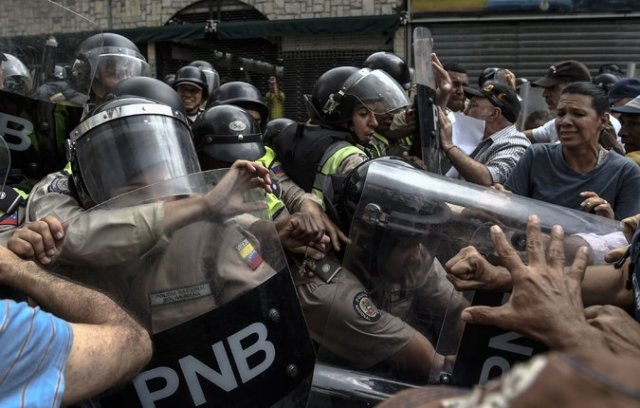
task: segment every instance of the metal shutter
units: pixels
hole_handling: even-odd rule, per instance
[[[640,61],[640,18],[608,18],[606,19],[566,19],[514,21],[440,22],[423,23],[419,24],[428,27],[434,35],[434,49],[442,61],[461,63],[469,72],[470,82],[475,85],[478,75],[484,67],[494,66],[510,68],[519,76],[530,78],[538,78],[544,74],[549,65],[564,59],[576,59],[586,64],[594,74],[599,66],[606,63],[615,63],[624,68],[630,62]]]

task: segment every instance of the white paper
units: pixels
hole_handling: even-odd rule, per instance
[[[471,154],[475,149],[482,139],[484,135],[485,121],[470,117],[460,112],[449,112],[448,117],[452,123],[452,140],[455,145],[467,155]],[[453,178],[457,178],[459,174],[456,168],[452,166],[445,176]]]

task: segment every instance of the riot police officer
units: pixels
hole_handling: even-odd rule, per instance
[[[413,142],[412,136],[415,132],[415,112],[410,110],[409,112],[402,110],[399,112],[390,112],[376,117],[379,124],[373,136],[374,138],[368,146],[364,146],[369,157],[380,157],[386,155],[391,155],[402,156],[409,151]],[[383,70],[391,76],[400,84],[407,93],[410,93],[412,85],[411,78],[411,73],[408,65],[402,58],[391,52],[374,52],[364,62],[362,66],[373,70],[378,69]]]
[[[1,89],[14,93],[25,95],[29,95],[33,87],[33,80],[29,71],[25,64],[18,58],[10,54],[2,53],[0,56],[0,79],[2,79],[0,82]]]
[[[215,95],[217,91],[220,86],[220,78],[218,73],[215,69],[212,64],[206,61],[202,60],[195,60],[188,64],[194,66],[200,68],[205,75],[208,89],[208,99],[205,107],[208,107],[214,101]]]
[[[262,93],[254,86],[246,82],[238,81],[224,83],[218,88],[215,99],[215,105],[225,104],[234,105],[242,108],[249,112],[260,125],[262,127],[265,125],[269,116],[269,109],[263,100]]]
[[[192,124],[203,111],[208,99],[209,93],[209,88],[207,83],[207,79],[204,72],[200,68],[193,66],[184,66],[177,71],[172,85],[182,100],[188,116],[189,122]]]
[[[235,160],[249,160],[259,163],[270,170],[272,185],[272,193],[266,195],[270,219],[279,222],[286,220],[290,214],[301,213],[306,219],[307,228],[315,232],[318,239],[326,232],[336,250],[340,248],[340,242],[346,242],[346,237],[324,212],[320,202],[313,195],[306,193],[293,182],[283,170],[272,149],[263,145],[260,127],[253,117],[245,110],[233,105],[218,105],[208,109],[193,125],[194,142],[202,168],[206,170],[229,167]],[[303,247],[302,252],[307,250]]]
[[[391,186],[376,190],[374,194],[364,193],[369,169],[380,160],[392,161],[391,166],[414,166],[400,158],[387,157],[368,161],[357,167],[345,179],[338,206],[344,224],[350,227],[350,242],[342,266],[330,277],[296,277],[299,296],[313,337],[320,345],[319,358],[339,362],[358,369],[393,369],[394,375],[413,380],[426,381],[436,355],[434,349],[448,309],[455,310],[463,304],[461,296],[447,280],[444,269],[435,255],[439,240],[431,239],[431,232],[450,218],[450,211],[445,205],[430,203],[397,191]]]
[[[325,194],[331,194],[331,176],[336,175],[344,175],[368,158],[364,151],[358,146],[368,145],[373,139],[374,130],[378,125],[375,115],[389,113],[410,104],[401,86],[384,71],[344,66],[331,69],[323,74],[315,83],[310,100],[307,100],[307,107],[312,114],[311,123],[286,127],[275,142],[274,148],[286,171],[299,186],[308,192],[312,192],[324,201]]]
[[[265,127],[263,138],[264,144],[268,146],[272,146],[275,140],[283,129],[295,123],[295,121],[291,119],[285,118],[277,118],[269,121]]]
[[[93,35],[82,42],[75,52],[73,64],[71,70],[71,83],[77,91],[89,94],[90,102],[95,106],[103,102],[112,87],[120,81],[127,78],[137,76],[149,76],[150,67],[136,45],[124,36],[112,33],[103,33]]]

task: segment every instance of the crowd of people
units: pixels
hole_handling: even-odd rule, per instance
[[[321,75],[303,101],[310,117],[304,123],[282,118],[284,95],[273,75],[265,96],[251,83],[236,81],[221,84],[215,68],[206,61],[189,62],[163,81],[148,77],[149,66],[133,42],[117,34],[102,33],[82,41],[74,57],[69,88],[41,87],[30,95],[84,108],[83,120],[68,137],[68,165],[40,179],[11,206],[1,208],[0,284],[4,285],[0,338],[4,353],[0,401],[8,406],[24,401],[53,406],[80,401],[131,378],[152,356],[151,336],[215,308],[276,274],[281,265],[269,264],[271,245],[257,239],[262,228],[274,228],[285,254],[310,333],[322,359],[358,370],[378,370],[424,385],[433,369],[442,371],[455,351],[435,347],[442,333],[461,333],[464,323],[490,325],[519,332],[580,363],[586,350],[640,364],[638,225],[640,218],[640,81],[630,78],[591,77],[589,68],[575,60],[558,61],[530,83],[541,88],[549,110],[523,118],[519,78],[508,68],[486,68],[473,88],[462,64],[432,58],[438,119],[431,135],[447,177],[622,222],[629,246],[606,254],[607,265],[595,265],[586,247],[565,256],[564,235],[560,225],[545,234],[535,213],[527,221],[525,258],[497,225],[489,230],[497,260],[492,263],[474,247],[455,248],[453,255],[439,250],[434,225],[451,222],[455,208],[392,190],[380,190],[378,199],[394,205],[358,207],[374,162],[422,173],[428,164],[419,152],[425,130],[417,125],[426,108],[416,103],[409,67],[397,54],[375,52],[360,66],[336,66]],[[198,242],[205,262],[192,262],[198,273],[187,285],[207,285],[209,292],[181,300],[182,318],[177,320],[157,303],[159,291],[181,283],[176,262],[188,243]],[[209,191],[163,190],[164,196],[119,209],[104,207],[112,200],[145,187],[215,169],[230,169]],[[512,293],[508,301],[500,307],[471,306],[462,291],[471,288]],[[18,65],[10,54],[3,54],[4,90],[27,96],[30,85],[6,68]],[[162,248],[174,236],[179,243],[149,271],[122,266]],[[638,402],[638,383],[631,397],[605,381],[609,372],[591,378],[610,392]],[[448,404],[478,403],[501,391],[489,390],[484,395],[458,396]],[[266,204],[245,200],[249,190],[264,189]],[[538,373],[558,363],[553,354],[537,366]],[[446,314],[459,315],[452,328],[444,329]],[[216,254],[209,253],[208,242],[216,240]],[[255,215],[266,207],[266,220]]]

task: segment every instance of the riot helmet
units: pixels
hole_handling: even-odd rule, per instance
[[[20,59],[10,54],[4,53],[0,55],[0,67],[2,71],[2,76],[4,79],[2,83],[2,89],[14,93],[25,95],[29,95],[33,86],[33,82],[31,74],[25,64]]]
[[[451,211],[446,204],[426,199],[407,190],[397,190],[393,184],[380,188],[370,188],[366,182],[374,165],[377,172],[387,173],[395,168],[407,168],[421,170],[416,164],[399,157],[381,157],[364,162],[349,173],[343,184],[339,207],[345,225],[350,225],[349,234],[352,243],[349,247],[357,253],[346,254],[353,259],[357,259],[359,264],[355,273],[366,279],[377,277],[393,282],[406,281],[407,276],[399,276],[399,269],[390,268],[388,262],[395,249],[405,246],[419,248],[422,252],[427,248],[432,248],[438,245],[439,240],[430,239],[436,232],[439,225],[446,223],[451,217]],[[412,277],[421,280],[419,274]]]
[[[597,75],[593,78],[592,82],[599,87],[608,95],[611,89],[620,78],[614,74],[606,72]]]
[[[72,178],[80,203],[86,209],[129,191],[158,182],[171,179],[200,171],[187,120],[185,116],[168,106],[141,97],[121,96],[110,100],[97,107],[90,116],[78,125],[71,133],[67,146],[68,157],[72,167]]]
[[[220,86],[220,77],[217,71],[209,62],[201,60],[195,60],[188,64],[191,66],[199,67],[205,75],[208,88],[209,101],[212,101],[214,96],[216,92]]]
[[[392,77],[407,91],[411,86],[411,74],[408,66],[405,61],[394,53],[381,51],[372,54],[364,61],[363,66],[372,70],[379,69],[384,71]]]
[[[351,171],[343,181],[338,197],[337,207],[340,214],[341,223],[346,226],[348,230],[361,198],[364,189],[368,171],[371,164],[384,162],[408,168],[412,168],[421,169],[416,163],[400,157],[392,156],[383,156],[363,162]]]
[[[110,93],[113,97],[132,96],[145,98],[169,106],[175,110],[186,116],[186,112],[182,101],[174,89],[165,83],[157,79],[149,77],[132,77],[121,81],[112,88]]]
[[[277,118],[269,121],[266,126],[264,131],[263,140],[264,144],[269,146],[273,145],[274,141],[283,129],[287,127],[292,124],[296,123],[294,120],[286,118]]]
[[[381,70],[371,70],[367,68],[358,69],[354,67],[344,66],[334,68],[324,73],[316,82],[312,92],[310,109],[315,111],[313,116],[325,124],[342,128],[348,128],[354,109],[361,104],[375,114],[380,115],[390,113],[409,105],[410,103],[401,86],[387,73]]]
[[[176,74],[168,74],[163,77],[163,82],[165,83],[173,88],[173,86],[175,79]]]
[[[219,105],[210,108],[197,118],[192,127],[195,147],[200,157],[204,157],[202,168],[209,170],[208,166],[203,163],[213,160],[229,164],[237,160],[244,160],[255,161],[265,154],[260,127],[253,117],[244,109],[231,105]]]
[[[83,41],[75,52],[74,61],[71,70],[72,84],[77,91],[87,93],[91,92],[101,101],[117,82],[130,77],[139,76],[150,76],[150,67],[136,45],[128,39],[118,34],[110,33],[100,33],[92,36]]]
[[[181,85],[186,85],[200,89],[202,93],[201,99],[197,107],[204,107],[207,102],[209,94],[208,86],[205,74],[200,68],[188,65],[181,68],[177,71],[173,84],[173,88],[177,91],[180,96],[183,97],[178,90]],[[193,111],[193,109],[185,105],[188,111]]]
[[[238,81],[233,81],[221,85],[217,91],[215,98],[215,105],[227,104],[237,106],[247,110],[257,111],[260,115],[260,125],[265,126],[269,113],[269,107],[264,103],[261,92],[254,86],[246,82]]]

